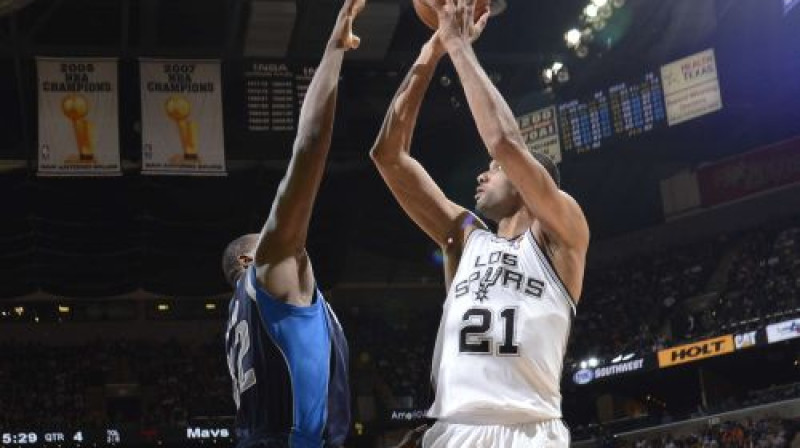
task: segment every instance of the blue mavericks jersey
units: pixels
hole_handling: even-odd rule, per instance
[[[336,317],[318,289],[310,307],[299,307],[277,301],[258,285],[254,268],[250,268],[238,284],[230,304],[226,341],[228,365],[233,383],[233,395],[237,408],[237,431],[242,447],[268,440],[283,447],[314,448],[342,445],[346,437],[350,421],[350,398],[347,377],[348,348],[343,331]]]

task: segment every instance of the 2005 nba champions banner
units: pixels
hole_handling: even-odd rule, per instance
[[[220,66],[218,61],[172,60],[141,59],[140,65],[142,116],[142,174],[191,175],[225,175],[225,164],[223,130],[223,115],[221,95]]]
[[[38,88],[38,176],[104,176],[121,174],[118,120],[118,98],[117,61],[113,59],[81,59],[37,58]]]

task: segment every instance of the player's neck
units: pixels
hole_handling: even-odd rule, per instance
[[[533,220],[525,207],[519,209],[516,213],[507,217],[500,219],[497,224],[497,235],[500,237],[509,239],[514,238],[522,234],[532,226]]]

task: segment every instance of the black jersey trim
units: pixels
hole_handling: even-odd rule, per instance
[[[532,242],[537,256],[545,267],[546,272],[550,275],[552,279],[567,300],[574,314],[577,314],[577,306],[575,301],[572,297],[563,281],[557,272],[549,256],[545,253],[533,234],[532,230],[529,228],[526,233]]]

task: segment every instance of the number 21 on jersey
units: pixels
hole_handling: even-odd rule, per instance
[[[516,325],[517,307],[502,308],[496,317],[492,309],[476,307],[467,310],[462,317],[462,323],[459,340],[459,352],[466,354],[478,354],[502,356],[519,356],[519,346],[515,344],[516,336]],[[488,335],[496,318],[503,326],[502,341],[495,344],[492,337]]]

